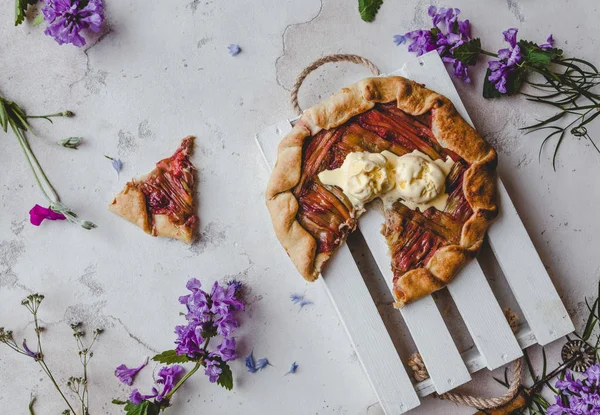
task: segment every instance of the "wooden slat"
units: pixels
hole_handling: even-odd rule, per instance
[[[486,363],[486,367],[491,370],[495,369],[522,356],[522,351],[492,291],[480,265],[477,261],[470,261],[460,272],[452,283],[448,285],[448,289],[455,303],[476,346]]]
[[[321,279],[356,352],[360,362],[378,398],[382,408],[387,415],[400,414],[418,406],[420,402],[413,385],[402,363],[348,247],[344,243],[329,261]],[[283,137],[291,128],[291,124],[286,120],[271,127],[256,136],[256,140],[269,168],[275,164],[277,146]]]
[[[474,373],[486,367],[486,363],[483,357],[475,347],[466,351],[461,354],[463,361],[465,361],[468,369],[470,373]],[[516,336],[521,349],[524,349],[537,343],[533,333],[527,324],[521,326],[519,331]],[[431,379],[427,379],[427,380],[420,382],[416,385],[417,394],[421,397],[425,397],[435,392],[435,388]]]
[[[500,213],[495,223],[488,232],[490,245],[494,254],[521,309],[540,345],[545,345],[574,331],[574,326],[530,238],[517,213],[503,184],[499,180],[498,191],[501,204]]]
[[[438,309],[430,295],[418,301],[407,305],[400,310],[417,348],[423,359],[437,393],[441,394],[469,381],[471,378],[467,369]],[[389,288],[393,290],[393,275],[390,265],[390,259],[387,245],[380,231],[383,218],[382,214],[375,209],[369,209],[359,218],[359,228]]]

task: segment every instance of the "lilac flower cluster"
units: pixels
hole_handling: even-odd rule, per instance
[[[509,48],[505,48],[498,50],[498,61],[492,60],[487,63],[491,72],[488,79],[500,93],[507,94],[507,83],[510,77],[514,75],[523,59],[521,53],[520,47],[517,43],[516,37],[518,30],[515,28],[511,28],[503,32],[504,40],[509,43]]]
[[[191,293],[179,298],[179,302],[187,307],[186,315],[187,325],[176,326],[175,331],[177,337],[175,341],[176,349],[163,352],[152,359],[165,363],[180,363],[186,361],[196,362],[196,366],[182,377],[185,368],[177,364],[166,365],[159,369],[157,381],[150,394],[142,394],[138,389],[134,389],[129,396],[129,404],[137,405],[151,405],[154,410],[167,407],[172,396],[183,383],[201,367],[205,367],[205,373],[211,382],[217,382],[228,389],[232,387],[231,372],[226,363],[237,358],[235,349],[236,343],[233,333],[239,324],[232,314],[236,311],[244,309],[244,303],[238,298],[242,286],[240,282],[232,281],[223,286],[215,282],[210,293],[203,291],[199,279],[191,278],[185,286]],[[135,377],[147,364],[147,360],[140,367],[129,368],[122,364],[115,369],[115,376],[125,384],[131,386]],[[217,347],[211,351],[207,350],[211,340],[220,336],[221,340]],[[226,369],[225,378],[221,379],[224,369]],[[128,404],[117,400],[119,404]]]
[[[547,411],[548,415],[600,415],[600,364],[597,363],[587,369],[584,379],[575,379],[570,371],[567,370],[565,378],[557,381],[555,386],[560,391],[556,397],[556,403],[548,407]]]
[[[458,16],[461,11],[457,8],[440,8],[439,10],[434,6],[430,6],[428,10],[428,14],[432,19],[434,27],[428,30],[417,30],[409,32],[404,35],[395,35],[394,40],[397,45],[404,43],[409,38],[412,42],[408,47],[409,52],[416,52],[418,57],[430,51],[437,50],[443,61],[453,65],[455,76],[467,82],[470,82],[467,65],[452,56],[452,52],[458,47],[471,40],[470,33],[470,24],[469,20],[459,21]]]
[[[81,47],[87,43],[80,33],[83,30],[88,29],[94,32],[100,32],[104,18],[103,4],[102,0],[46,0],[46,5],[43,9],[44,19],[48,24],[45,34],[53,37],[61,45],[67,43],[71,43],[76,46]]]
[[[177,326],[175,330],[177,337],[175,342],[177,354],[184,355],[195,360],[202,359],[205,363],[205,373],[211,382],[216,382],[222,372],[219,363],[234,360],[237,356],[235,352],[235,339],[232,335],[239,324],[232,314],[236,311],[244,309],[244,303],[235,296],[240,287],[238,282],[230,282],[226,286],[222,286],[216,281],[211,290],[210,294],[202,290],[200,281],[194,278],[189,280],[186,286],[192,293],[179,298],[179,302],[185,305],[187,309],[186,318],[189,322],[184,326]],[[208,341],[216,335],[222,335],[222,341],[213,352],[207,352]]]
[[[492,60],[487,63],[491,73],[487,78],[494,86],[496,90],[503,94],[509,92],[507,87],[512,77],[516,76],[524,59],[522,55],[520,46],[517,43],[517,37],[518,29],[514,28],[510,28],[503,32],[504,39],[509,45],[509,47],[500,49],[497,53],[499,60]],[[546,43],[539,45],[539,49],[546,50],[552,48],[554,40],[552,34],[547,39]]]

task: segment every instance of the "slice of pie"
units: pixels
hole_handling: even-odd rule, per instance
[[[193,148],[194,137],[188,136],[182,140],[181,145],[173,155],[158,162],[155,169],[146,175],[133,179],[126,184],[123,190],[116,195],[109,206],[110,210],[143,229],[146,233],[156,236],[163,236],[178,239],[191,244],[198,220],[194,208],[194,185],[195,168],[189,158]]]
[[[488,227],[497,214],[495,169],[497,162],[496,153],[457,112],[448,99],[414,82],[401,77],[366,78],[342,90],[323,102],[305,111],[292,130],[279,145],[277,162],[266,191],[267,204],[277,236],[301,274],[310,282],[317,278],[323,265],[356,227],[358,218],[371,200],[379,199],[383,202],[385,217],[382,233],[388,243],[394,277],[394,292],[397,308],[427,295],[447,285],[463,265],[477,254]]]

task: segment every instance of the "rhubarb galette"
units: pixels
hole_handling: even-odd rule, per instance
[[[189,158],[193,148],[194,137],[190,136],[183,139],[181,145],[172,156],[158,162],[155,169],[146,175],[130,181],[125,185],[124,189],[115,196],[108,209],[143,229],[148,234],[173,238],[189,243],[193,240],[193,234],[198,220],[194,210],[194,181],[195,169]]]
[[[450,282],[461,267],[478,252],[488,227],[497,213],[495,172],[497,161],[496,153],[457,112],[448,99],[414,82],[401,77],[366,78],[342,90],[325,101],[306,110],[290,132],[279,145],[277,161],[266,192],[267,203],[275,231],[281,243],[304,278],[310,281],[317,279],[323,265],[356,227],[358,218],[369,202],[377,198],[383,202],[385,221],[382,232],[388,243],[394,277],[394,292],[397,308],[436,291]]]

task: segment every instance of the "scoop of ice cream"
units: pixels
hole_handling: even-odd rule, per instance
[[[394,186],[394,176],[387,168],[387,161],[386,157],[378,153],[360,152],[352,152],[347,155],[341,167],[334,170],[327,170],[322,172],[318,175],[319,179],[323,184],[330,185],[334,185],[340,187],[355,207],[361,208],[367,203],[379,195],[388,191]]]
[[[429,202],[444,192],[446,175],[442,169],[432,161],[425,158],[417,154],[410,153],[398,158],[395,168],[396,189],[400,197],[405,200],[419,204]]]

